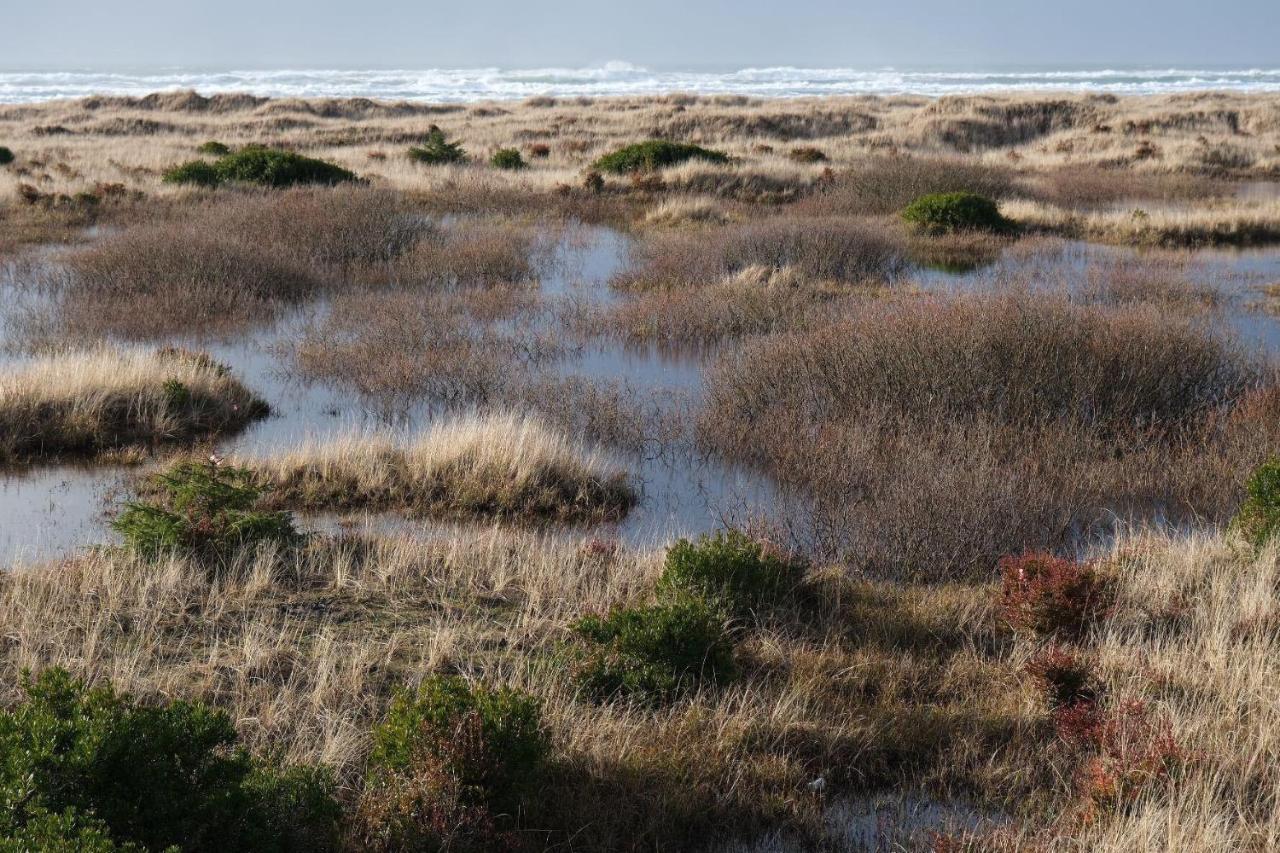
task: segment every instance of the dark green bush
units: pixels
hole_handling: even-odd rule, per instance
[[[659,595],[668,599],[690,596],[722,600],[735,614],[766,606],[791,593],[804,575],[805,564],[787,558],[739,531],[729,530],[692,541],[681,539],[668,549],[664,570],[658,584]]]
[[[211,140],[200,145],[197,149],[199,153],[221,157],[231,153],[232,149],[223,143]]]
[[[626,146],[601,157],[591,166],[594,170],[617,174],[623,174],[644,171],[651,171],[681,163],[691,159],[698,159],[715,163],[729,163],[729,157],[722,152],[706,149],[696,145],[659,140],[650,140]]]
[[[518,150],[513,148],[504,148],[496,151],[491,157],[490,164],[496,168],[511,170],[517,170],[525,168],[526,164]]]
[[[0,165],[6,165],[13,162],[15,158],[13,151],[9,148],[5,146],[0,146]]]
[[[291,546],[301,539],[291,513],[262,511],[255,508],[263,491],[252,472],[245,469],[219,467],[211,464],[186,462],[152,477],[145,490],[156,497],[153,502],[131,502],[111,524],[130,548],[148,556],[177,551],[201,558],[219,558],[228,556],[239,548],[271,541]]]
[[[974,230],[998,232],[1008,230],[1011,224],[1001,215],[997,203],[988,198],[971,192],[954,192],[925,195],[915,200],[902,211],[902,217],[907,221],[927,231],[934,233],[951,233],[959,231]]]
[[[466,153],[459,142],[452,142],[448,141],[443,131],[438,126],[432,125],[429,129],[426,139],[422,145],[410,147],[407,155],[414,161],[428,165],[437,165],[461,163],[466,162],[468,158]]]
[[[474,688],[459,677],[437,676],[429,679],[416,690],[401,691],[391,704],[386,721],[374,731],[374,744],[365,791],[354,822],[362,849],[382,851],[419,850],[447,850],[462,853],[514,850],[519,847],[513,828],[525,798],[533,794],[549,748],[537,701],[517,690]]]
[[[221,182],[221,178],[215,165],[203,160],[193,160],[175,167],[164,173],[162,179],[165,183],[182,184],[190,184],[207,187],[215,187]]]
[[[330,185],[357,179],[353,173],[335,164],[292,152],[253,145],[222,156],[212,164],[202,161],[191,161],[172,169],[163,176],[163,181],[171,183],[192,183],[204,186],[214,186],[230,182],[246,183],[278,188],[304,184]]]
[[[506,688],[494,690],[472,686],[457,676],[432,676],[416,690],[402,690],[393,700],[386,719],[374,732],[374,744],[369,763],[375,772],[404,772],[427,752],[439,754],[468,715],[476,715],[484,741],[495,761],[490,765],[452,767],[465,786],[481,790],[489,803],[503,809],[512,809],[536,778],[548,749],[547,735],[541,723],[540,708],[534,697]]]
[[[157,851],[173,846],[186,851],[279,851],[336,849],[338,811],[328,775],[315,770],[281,772],[256,764],[238,744],[236,732],[227,714],[198,703],[176,701],[154,706],[138,703],[108,687],[91,689],[56,668],[33,680],[23,677],[24,700],[0,716],[0,827],[7,836],[0,849],[130,850],[130,844]]]
[[[606,617],[588,616],[572,626],[581,643],[572,656],[572,674],[584,691],[604,700],[621,695],[654,701],[669,699],[702,683],[728,683],[736,674],[732,643],[726,631],[724,614],[701,598],[685,598],[674,602],[615,610]]]
[[[1261,547],[1280,531],[1280,457],[1262,464],[1252,473],[1246,484],[1246,497],[1231,526],[1256,547]]]

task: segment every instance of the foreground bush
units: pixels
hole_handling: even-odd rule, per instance
[[[1254,547],[1261,547],[1280,530],[1280,459],[1273,459],[1259,466],[1251,475],[1246,484],[1246,498],[1232,523],[1232,527],[1245,537]]]
[[[703,148],[697,145],[659,140],[650,140],[623,147],[601,157],[592,164],[592,169],[602,172],[621,174],[646,171],[653,171],[694,159],[715,163],[729,163],[729,157],[722,152]]]
[[[0,165],[6,165],[13,162],[15,158],[13,151],[9,148],[5,146],[0,146]]]
[[[18,463],[61,454],[90,455],[129,446],[177,443],[237,431],[268,412],[268,406],[231,375],[227,368],[203,355],[179,350],[147,351],[104,349],[78,353],[64,353],[40,358],[12,369],[6,377],[0,379],[0,464]]]
[[[1094,620],[1104,614],[1111,604],[1112,588],[1109,579],[1099,574],[1091,563],[1073,561],[1047,554],[1029,553],[1024,555],[1006,557],[998,564],[1002,582],[1001,605],[1006,618],[1011,625],[1047,635],[1052,633],[1079,634]]]
[[[702,684],[725,684],[736,675],[732,644],[724,626],[724,615],[703,599],[685,598],[672,602],[641,607],[617,609],[605,617],[587,616],[572,627],[581,642],[572,665],[572,675],[583,690],[597,698],[632,697],[653,701],[668,699]]]
[[[253,145],[224,155],[212,164],[202,161],[193,161],[177,166],[164,174],[163,180],[168,183],[214,186],[229,182],[253,184],[275,188],[309,184],[332,185],[357,179],[355,174],[333,163],[287,151]]]
[[[178,552],[205,559],[227,557],[239,549],[264,543],[295,544],[302,538],[295,527],[291,513],[256,509],[263,490],[251,472],[243,469],[218,467],[208,463],[181,463],[169,471],[153,476],[147,490],[156,496],[153,501],[129,503],[111,526],[124,537],[126,545],[147,557]]]
[[[360,805],[359,824],[363,845],[378,850],[430,850],[477,851],[513,849],[517,846],[512,831],[525,798],[534,791],[550,746],[536,699],[514,690],[473,687],[458,676],[432,676],[416,690],[402,690],[393,701],[385,721],[375,730],[368,784]]]
[[[967,191],[927,195],[915,200],[902,211],[902,216],[906,221],[932,233],[952,233],[960,231],[984,231],[997,232],[1009,230],[1010,223],[1001,215],[997,203],[985,197]]]
[[[681,539],[668,550],[664,570],[658,584],[659,596],[676,599],[682,596],[703,597],[723,601],[735,612],[739,613],[771,604],[793,592],[804,572],[804,564],[790,560],[740,531],[730,530],[692,540]]]
[[[467,161],[467,154],[459,142],[448,140],[443,131],[438,126],[432,125],[429,129],[426,139],[422,145],[410,147],[407,153],[411,160],[428,165],[439,165],[463,163]]]
[[[238,744],[236,731],[226,714],[198,703],[175,701],[156,706],[143,705],[106,687],[90,689],[61,670],[50,670],[23,684],[25,699],[0,717],[0,810],[0,849],[62,850],[165,849],[192,851],[290,851],[335,849],[339,809],[333,798],[333,784],[323,772],[306,768],[284,773],[254,762]]]

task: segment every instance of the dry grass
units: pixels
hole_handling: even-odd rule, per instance
[[[1280,239],[1280,201],[1225,201],[1187,206],[1148,206],[1141,204],[1120,209],[1075,211],[1024,200],[1015,200],[1002,205],[1002,212],[1009,218],[1026,228],[1082,239],[1131,245],[1187,247],[1210,245],[1252,245],[1270,243]]]
[[[914,297],[845,304],[843,320],[746,344],[723,355],[711,374],[702,431],[705,442],[730,457],[750,463],[801,489],[789,514],[799,539],[862,570],[891,577],[943,577],[986,572],[998,556],[1031,548],[1057,548],[1106,531],[1113,519],[1157,515],[1169,522],[1223,517],[1233,511],[1244,474],[1280,445],[1280,437],[1269,425],[1276,399],[1271,380],[1253,361],[1187,319],[1148,307],[1081,306],[1047,294],[1030,296],[978,296],[948,300]]]
[[[221,433],[234,432],[265,413],[266,405],[221,366],[202,355],[173,351],[147,351],[107,348],[61,353],[19,363],[0,382],[0,463],[24,462],[43,456],[96,454],[132,446],[186,442]]]
[[[492,414],[458,418],[439,424],[404,444],[386,436],[353,436],[321,445],[306,446],[262,461],[247,462],[270,483],[269,500],[273,507],[313,510],[402,510],[419,517],[470,518],[502,518],[523,521],[595,522],[620,519],[637,499],[624,474],[598,454],[576,446],[536,419]]]

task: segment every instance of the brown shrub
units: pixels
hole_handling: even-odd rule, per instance
[[[808,212],[831,215],[878,215],[896,213],[918,198],[927,194],[965,191],[996,199],[1010,195],[1014,189],[1013,175],[1006,169],[954,160],[930,159],[902,156],[870,158],[844,173],[838,174],[818,192],[801,203],[801,208]]]
[[[1012,626],[1042,634],[1062,633],[1077,636],[1110,607],[1112,595],[1110,582],[1091,564],[1040,553],[1029,553],[1019,556],[1004,557],[998,564],[1002,583],[1001,605],[1006,619]]]

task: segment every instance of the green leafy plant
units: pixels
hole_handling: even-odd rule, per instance
[[[213,186],[228,182],[245,183],[278,188],[304,184],[331,185],[356,179],[355,174],[333,163],[287,151],[252,144],[222,156],[212,164],[202,161],[190,161],[166,172],[163,178],[164,182]]]
[[[1012,225],[999,211],[997,203],[986,197],[970,192],[952,192],[926,195],[916,199],[902,211],[902,217],[908,222],[930,233],[950,233],[969,230],[996,232],[1008,231]]]
[[[0,165],[6,165],[13,162],[15,158],[13,151],[9,148],[5,146],[0,146]]]
[[[806,568],[803,562],[789,559],[767,545],[737,530],[730,530],[700,537],[693,542],[682,538],[668,549],[663,573],[657,583],[660,597],[672,599],[688,595],[722,600],[736,613],[767,605],[792,592],[800,581]]]
[[[177,551],[201,558],[219,558],[228,556],[239,548],[272,541],[291,546],[302,538],[296,529],[291,513],[262,511],[255,508],[263,491],[252,472],[246,469],[218,467],[212,464],[187,462],[152,477],[146,490],[156,496],[153,502],[130,502],[111,524],[131,549],[148,556]]]
[[[651,140],[623,147],[601,157],[592,164],[592,170],[616,174],[623,174],[646,171],[652,171],[694,159],[715,163],[728,163],[730,158],[725,153],[690,144],[672,142],[664,140]]]
[[[162,180],[166,183],[215,187],[221,182],[221,178],[215,165],[203,160],[193,160],[172,168],[164,173]]]
[[[115,693],[110,686],[90,688],[61,669],[49,669],[34,680],[23,676],[24,700],[0,714],[0,827],[5,837],[0,849],[54,850],[179,849],[186,851],[246,851],[331,850],[336,848],[338,810],[329,776],[316,768],[284,772],[256,763],[238,743],[236,731],[226,713],[201,704],[177,701],[151,706]],[[310,846],[294,846],[304,836]]]
[[[504,148],[496,151],[490,159],[490,163],[493,167],[506,170],[517,170],[525,168],[526,164],[517,148]]]
[[[1239,533],[1254,547],[1261,547],[1280,530],[1280,458],[1264,462],[1250,476],[1246,484],[1246,497],[1232,523],[1232,528]]]
[[[525,798],[533,792],[550,748],[536,699],[516,690],[473,687],[457,676],[432,676],[416,690],[401,690],[392,702],[386,720],[375,730],[367,787],[358,811],[357,824],[363,847],[378,850],[429,850],[480,851],[516,849],[510,827]]]
[[[199,153],[221,157],[231,153],[232,149],[225,144],[214,140],[210,140],[203,143],[196,149]]]
[[[732,642],[726,630],[724,614],[702,598],[686,598],[674,602],[615,610],[607,616],[589,616],[577,622],[572,629],[580,643],[571,655],[571,673],[582,689],[598,698],[634,697],[652,701],[666,700],[703,683],[727,684],[736,674]]]
[[[468,157],[460,142],[448,140],[443,130],[435,125],[429,128],[426,140],[420,146],[413,146],[408,149],[408,155],[412,160],[427,165],[439,165],[463,163],[467,161]]]

